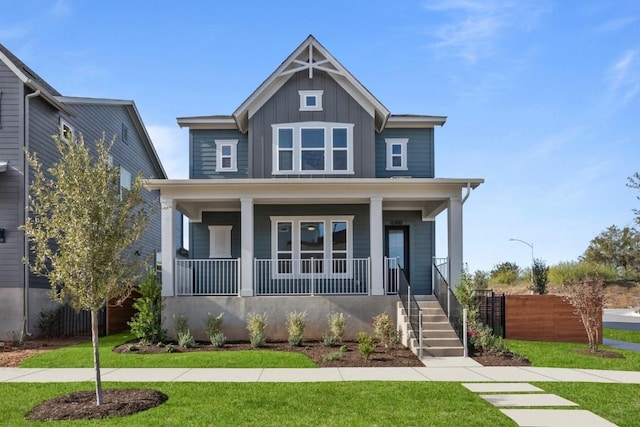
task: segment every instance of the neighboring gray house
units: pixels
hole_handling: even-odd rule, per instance
[[[57,150],[51,135],[61,132],[67,136],[74,133],[82,134],[88,144],[96,141],[104,132],[109,139],[115,135],[115,142],[111,151],[114,164],[121,166],[121,185],[128,186],[139,171],[146,178],[165,179],[166,175],[133,101],[120,100],[65,97],[48,84],[0,43],[0,340],[10,331],[35,332],[40,311],[51,306],[48,282],[44,278],[31,274],[21,260],[29,255],[26,237],[17,228],[25,222],[25,200],[28,194],[28,184],[32,181],[27,168],[25,173],[25,150],[37,153],[40,161],[47,167],[57,160]],[[160,249],[160,218],[155,214],[139,246],[140,256],[149,256]],[[151,201],[157,199],[157,195],[147,191],[146,197]]]
[[[432,264],[435,253],[435,216],[446,211],[448,222],[448,276],[455,285],[462,270],[462,206],[470,191],[482,183],[483,179],[434,179],[434,127],[443,125],[447,117],[392,114],[311,35],[231,114],[178,118],[178,125],[189,128],[190,180],[151,180],[147,187],[161,192],[163,294],[166,298],[166,315],[188,313],[195,332],[203,338],[202,325],[207,313],[225,312],[226,332],[230,339],[246,338],[243,323],[247,312],[265,312],[271,317],[270,337],[287,339],[283,326],[287,311],[308,311],[312,336],[319,337],[331,310],[350,314],[351,333],[369,327],[371,317],[383,311],[395,312],[398,265],[403,268],[415,293],[425,296],[432,293]],[[179,210],[191,220],[189,259],[174,259],[174,211]]]

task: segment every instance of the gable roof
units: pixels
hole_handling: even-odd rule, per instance
[[[61,95],[57,90],[50,85],[34,71],[29,67],[2,44],[0,42],[0,60],[26,85],[35,91],[40,91],[40,95],[49,103],[53,106],[69,115],[74,115],[65,106],[54,98]]]
[[[374,118],[376,130],[381,131],[385,125],[390,113],[383,104],[379,101],[310,34],[301,45],[292,52],[289,56],[234,112],[233,116],[240,131],[247,133],[249,118],[281,88],[295,73],[307,71],[311,79],[315,70],[320,70],[327,73]]]
[[[149,135],[144,125],[140,114],[133,100],[106,99],[102,98],[70,97],[58,96],[55,99],[64,104],[105,105],[121,106],[125,107],[131,118],[141,138],[144,148],[155,168],[158,178],[163,179],[167,179],[167,175],[162,164]]]

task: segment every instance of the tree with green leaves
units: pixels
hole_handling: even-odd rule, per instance
[[[629,177],[628,180],[627,186],[635,189],[640,190],[640,172],[636,172],[633,176]],[[633,209],[634,214],[636,215],[635,221],[639,226],[640,224],[640,209]],[[640,196],[637,196],[637,199],[640,200]]]
[[[532,267],[533,287],[531,291],[537,294],[542,295],[547,294],[547,286],[548,282],[549,268],[543,260],[539,259],[535,259]]]
[[[520,274],[520,270],[519,266],[515,263],[511,262],[503,262],[496,265],[491,271],[490,275],[492,280],[498,283],[509,285],[515,284],[518,279]]]
[[[29,261],[31,272],[47,277],[51,286],[51,296],[56,302],[67,303],[77,311],[84,310],[91,312],[92,339],[96,386],[97,406],[103,403],[98,346],[98,313],[112,298],[120,302],[127,298],[133,285],[144,271],[144,260],[135,255],[134,245],[145,230],[149,215],[146,209],[141,177],[137,177],[129,190],[120,189],[119,168],[112,166],[109,154],[110,144],[106,144],[104,133],[92,149],[84,143],[82,136],[69,141],[53,136],[61,159],[45,171],[35,152],[26,154],[34,173],[34,179],[30,187],[29,216],[23,229],[29,241],[32,256]]]
[[[612,225],[592,239],[588,247],[580,259],[595,264],[601,264],[619,270],[619,272],[637,274],[640,270],[640,234],[635,228],[625,227],[621,229],[614,225]]]

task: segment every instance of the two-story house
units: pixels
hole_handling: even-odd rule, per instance
[[[41,311],[52,307],[49,295],[50,288],[47,279],[30,273],[22,259],[29,259],[29,246],[24,234],[17,228],[25,222],[25,206],[33,176],[25,163],[25,151],[35,152],[45,168],[51,166],[59,157],[52,135],[60,133],[64,137],[81,134],[89,145],[105,134],[107,139],[116,138],[111,150],[114,164],[120,166],[122,186],[126,188],[139,172],[145,177],[163,179],[166,175],[134,102],[125,100],[64,97],[0,43],[0,338],[6,337],[10,330],[37,334],[37,320]],[[160,218],[156,214],[136,249],[143,258],[160,249]],[[157,203],[157,195],[147,191],[146,198]]]
[[[370,328],[371,317],[382,312],[394,313],[397,299],[396,267],[402,267],[415,293],[425,296],[432,293],[432,264],[435,253],[435,216],[446,211],[448,226],[448,278],[456,284],[462,270],[462,209],[469,192],[482,183],[483,179],[434,179],[434,128],[443,125],[447,117],[390,113],[362,84],[311,35],[231,114],[178,118],[178,125],[189,128],[190,180],[150,180],[147,186],[161,191],[162,241],[162,277],[167,319],[173,314],[187,313],[197,337],[204,338],[202,328],[207,313],[225,312],[226,334],[231,339],[246,339],[244,320],[248,312],[268,313],[271,327],[267,331],[270,338],[286,339],[285,316],[289,311],[306,311],[309,317],[308,336],[319,338],[325,330],[327,314],[339,311],[349,315],[350,334]],[[173,234],[176,209],[190,218],[189,259],[174,259]]]

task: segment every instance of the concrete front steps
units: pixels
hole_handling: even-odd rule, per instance
[[[440,357],[459,357],[464,356],[464,350],[463,346],[449,322],[438,301],[433,297],[428,298],[417,302],[423,313],[423,356]],[[414,354],[419,355],[419,339],[413,332],[409,324],[409,319],[405,312],[401,302],[398,302],[398,325],[402,332],[403,336],[403,342]]]

